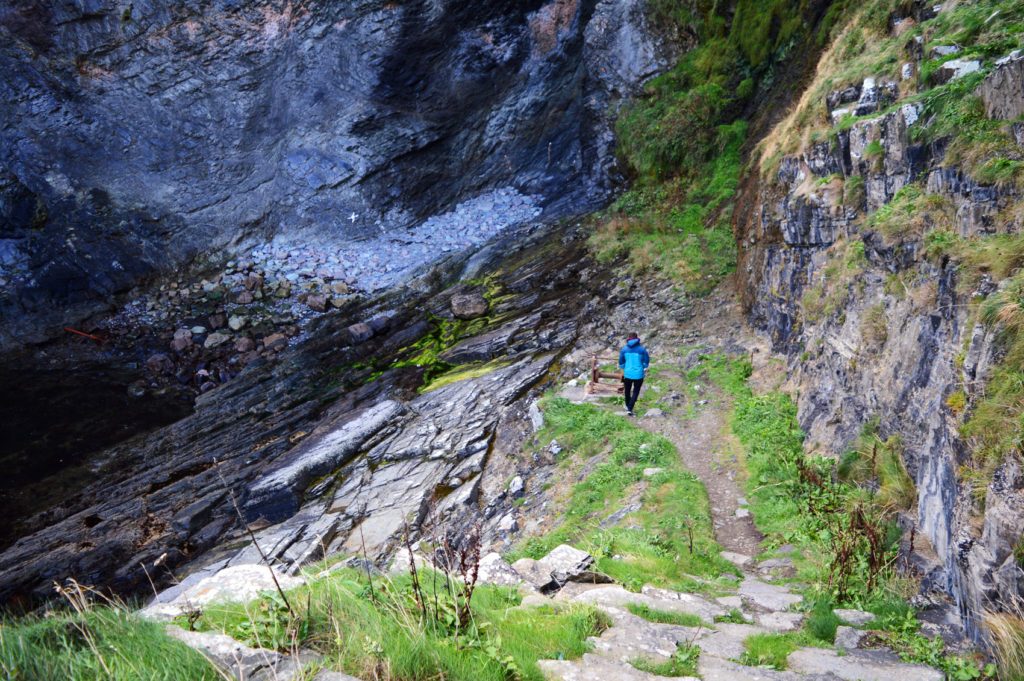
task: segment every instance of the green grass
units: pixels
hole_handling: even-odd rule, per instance
[[[827,595],[838,602],[846,602],[876,591],[885,593],[897,579],[888,567],[897,547],[899,534],[884,497],[853,483],[833,480],[834,462],[830,459],[803,453],[803,432],[796,423],[796,406],[788,395],[778,392],[756,395],[747,388],[737,396],[731,427],[748,453],[746,459],[749,476],[747,483],[750,506],[759,529],[768,536],[769,544],[793,543],[799,550],[795,558],[800,578],[811,585],[811,590]]]
[[[776,670],[785,670],[787,666],[787,656],[798,648],[797,638],[792,634],[777,634],[768,633],[752,635],[743,641],[746,651],[741,657],[739,661],[743,664],[750,666],[769,667]]]
[[[0,676],[11,681],[46,681],[58,679],[72,681],[137,681],[143,679],[158,681],[214,681],[223,678],[199,653],[166,636],[163,626],[143,619],[121,605],[86,605],[80,613],[70,609],[52,611],[43,616],[30,616],[17,619],[5,618],[0,624]]]
[[[673,612],[653,609],[645,604],[629,603],[627,608],[631,613],[651,622],[692,627],[697,627],[705,625],[699,616],[689,613]]]
[[[584,480],[574,485],[557,525],[549,531],[516,544],[506,557],[510,562],[522,557],[540,558],[559,544],[567,543],[591,552],[599,569],[635,591],[646,583],[686,590],[697,586],[687,575],[716,577],[723,572],[735,572],[735,568],[719,556],[720,548],[714,540],[706,492],[698,478],[683,468],[671,442],[642,430],[621,416],[588,404],[578,405],[561,398],[545,398],[542,402],[546,426],[536,437],[537,443],[557,439],[579,461],[600,454],[605,457]],[[623,498],[643,480],[646,487],[641,496],[642,509],[634,514],[636,528],[617,526],[601,530],[600,521],[621,507]],[[660,467],[662,472],[644,479],[643,468]]]
[[[691,644],[679,644],[675,653],[667,662],[653,662],[644,658],[636,658],[629,661],[635,668],[659,676],[675,677],[688,676],[698,676],[697,666],[701,651],[698,646]]]
[[[827,597],[818,597],[811,606],[804,621],[804,629],[809,635],[820,641],[830,644],[834,642],[836,631],[841,622],[833,611],[833,601]]]
[[[724,623],[747,624],[750,622],[743,616],[742,610],[733,607],[727,615],[720,615],[715,617],[715,623]]]
[[[706,294],[735,268],[736,248],[729,222],[734,197],[740,174],[740,147],[745,139],[746,123],[739,122],[718,128],[715,157],[702,163],[703,172],[698,177],[674,180],[664,184],[640,185],[623,196],[612,208],[612,214],[600,221],[590,241],[590,247],[599,261],[608,262],[625,254],[631,270],[638,273],[654,270],[680,282],[688,292]]]
[[[226,633],[242,641],[282,649],[294,644],[313,649],[325,656],[323,667],[367,678],[431,679],[436,678],[469,681],[505,681],[510,677],[538,680],[543,678],[535,662],[543,658],[576,658],[589,649],[586,637],[599,634],[608,621],[591,607],[571,606],[557,611],[551,607],[516,609],[521,598],[511,589],[480,585],[472,595],[472,618],[459,625],[458,608],[442,575],[423,570],[419,575],[426,606],[420,607],[409,575],[368,581],[365,575],[345,568],[289,593],[289,600],[298,607],[297,617],[292,617],[275,593],[247,605],[232,603],[207,606],[197,624],[200,629]]]

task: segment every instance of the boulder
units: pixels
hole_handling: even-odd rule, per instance
[[[473,293],[469,294],[461,294],[453,296],[450,302],[451,311],[458,319],[468,320],[476,318],[485,314],[490,306],[487,301],[480,293]]]
[[[305,580],[299,577],[290,577],[264,565],[252,564],[241,564],[221,569],[185,589],[171,588],[159,594],[154,601],[140,612],[146,618],[158,620],[170,620],[193,609],[217,602],[250,602],[265,592],[276,591],[275,578],[282,589],[286,591],[305,584]]]
[[[227,343],[231,340],[231,335],[217,332],[216,332],[209,335],[204,342],[204,348],[211,349],[218,347]]]
[[[834,609],[835,615],[845,622],[855,627],[862,627],[877,619],[873,613],[854,609]]]
[[[962,77],[980,70],[981,66],[980,60],[953,59],[942,64],[933,72],[932,78],[935,84],[942,84]]]
[[[311,294],[306,298],[306,303],[313,311],[320,312],[326,311],[328,303],[328,297],[322,294]]]
[[[588,572],[595,560],[589,553],[564,544],[558,546],[538,561],[538,565],[541,569],[549,572],[553,579],[561,585],[582,573]]]
[[[279,333],[275,333],[268,336],[263,339],[263,345],[266,350],[274,351],[278,351],[287,346],[287,337],[283,334]]]
[[[838,626],[836,632],[834,642],[837,649],[849,651],[857,649],[867,634],[865,631],[851,627],[843,626]]]
[[[351,344],[358,344],[369,340],[373,335],[373,330],[368,324],[360,322],[347,327],[347,332],[351,340]]]
[[[153,355],[146,360],[146,366],[149,371],[155,374],[165,374],[174,372],[174,366],[172,361],[165,353],[158,353]]]
[[[506,561],[497,552],[491,552],[480,559],[477,579],[479,583],[507,586],[517,586],[524,581],[522,576]]]

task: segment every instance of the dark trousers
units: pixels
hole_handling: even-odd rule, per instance
[[[625,399],[625,406],[628,411],[632,411],[635,404],[639,396],[642,384],[644,379],[635,379],[623,378]]]

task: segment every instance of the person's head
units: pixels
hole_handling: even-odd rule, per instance
[[[636,332],[630,332],[627,337],[627,340],[631,340],[640,338]]]

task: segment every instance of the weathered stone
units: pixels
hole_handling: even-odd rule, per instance
[[[267,671],[274,675],[279,668],[282,672],[287,669],[290,658],[282,653],[260,648],[251,648],[246,646],[227,635],[202,632],[186,631],[175,625],[167,625],[166,632],[168,636],[182,642],[201,653],[232,678],[251,679]]]
[[[174,365],[171,359],[165,353],[158,353],[149,357],[146,361],[146,366],[149,371],[155,374],[162,374],[174,372]],[[172,347],[173,350],[173,342]]]
[[[557,582],[563,583],[575,576],[588,571],[594,562],[593,556],[586,552],[567,545],[563,544],[553,549],[546,555],[537,561],[538,567],[543,570],[548,571]]]
[[[288,340],[286,335],[279,333],[275,333],[265,337],[262,342],[265,349],[272,351],[279,351],[287,347]]]
[[[204,343],[205,348],[210,349],[219,347],[231,341],[231,335],[219,332],[209,334]]]
[[[639,594],[627,590],[619,586],[607,586],[588,590],[573,597],[575,601],[604,606],[624,607],[631,603],[646,605],[652,609],[680,613],[693,614],[708,622],[712,622],[716,616],[727,614],[723,608],[699,596],[644,586],[643,592]]]
[[[843,621],[855,627],[862,627],[874,621],[876,617],[873,613],[852,609],[835,609],[833,613]]]
[[[254,298],[253,294],[249,291],[243,291],[238,293],[235,299],[236,303],[244,305],[250,304],[254,302]]]
[[[804,619],[803,613],[779,612],[770,612],[768,613],[760,613],[755,616],[755,620],[758,625],[768,630],[783,633],[799,630]]]
[[[848,651],[858,649],[860,642],[866,637],[867,632],[855,628],[844,626],[838,626],[836,632],[834,642],[837,649]]]
[[[744,568],[753,566],[755,562],[752,557],[728,551],[724,551],[719,554],[724,559],[740,568]]]
[[[524,483],[522,477],[517,475],[509,482],[508,491],[513,498],[517,498],[522,496],[524,492]]]
[[[635,502],[622,507],[603,519],[599,522],[599,527],[604,528],[612,527],[618,524],[628,516],[640,510],[643,505],[639,502]]]
[[[933,72],[932,79],[938,84],[942,84],[962,77],[980,70],[981,66],[980,60],[975,60],[955,59],[943,63]]]
[[[181,353],[194,345],[190,333],[189,337],[177,337],[173,338],[170,344],[170,349],[174,352]]]
[[[306,303],[313,311],[320,312],[326,311],[328,303],[327,296],[320,294],[311,294],[306,298]]]
[[[347,283],[343,281],[333,281],[330,286],[331,291],[337,296],[341,296],[345,295],[349,293],[350,289]]]
[[[233,331],[239,331],[245,327],[249,320],[245,317],[240,315],[232,315],[228,321],[228,327]]]
[[[650,468],[644,468],[642,472],[644,477],[651,477],[660,473],[664,470],[663,468],[654,467]]]
[[[497,552],[491,552],[481,558],[478,568],[478,579],[480,583],[508,586],[515,586],[523,583],[523,577],[506,561]]]
[[[271,576],[271,569],[264,565],[244,564],[224,568],[183,591],[171,591],[174,597],[164,602],[158,595],[155,601],[140,612],[144,617],[161,620],[169,620],[194,608],[200,608],[213,602],[233,602],[246,603],[258,597],[261,593],[276,590],[275,578],[282,589],[287,590],[293,589],[305,583],[304,579],[287,576],[276,572]]]
[[[738,592],[744,602],[769,611],[787,611],[789,607],[803,601],[803,596],[791,593],[787,587],[769,584],[753,579],[745,579],[740,585]]]
[[[451,312],[460,319],[469,320],[479,317],[485,314],[489,308],[489,304],[483,296],[477,293],[470,294],[461,294],[453,296],[450,302]]]
[[[638,670],[630,664],[587,652],[580,661],[560,660],[540,660],[536,663],[548,681],[699,681],[692,677],[665,677]]]
[[[675,653],[679,644],[691,642],[706,634],[706,630],[690,627],[654,623],[632,614],[625,610],[605,607],[606,612],[612,617],[614,625],[603,632],[599,637],[590,639],[595,653],[624,662],[640,657],[655,662],[667,662]]]
[[[997,61],[997,66],[983,81],[978,88],[977,93],[985,103],[986,115],[990,118],[1004,120],[1012,120],[1024,114],[1024,56],[1018,50],[1011,55]]]
[[[828,673],[822,674],[802,674],[786,671],[782,672],[760,667],[751,667],[742,665],[732,661],[711,655],[702,655],[698,663],[698,670],[703,681],[838,681],[838,677]]]
[[[243,337],[236,340],[233,346],[234,351],[241,353],[247,353],[253,350],[255,346],[254,341],[248,337]]]
[[[369,340],[373,335],[373,331],[371,327],[364,323],[357,323],[348,327],[347,330],[353,344],[358,344]]]
[[[766,629],[753,625],[733,623],[719,623],[714,625],[714,631],[707,636],[699,640],[697,644],[706,655],[724,658],[740,658],[746,650],[743,642],[752,635],[767,633]]]
[[[882,651],[852,651],[845,655],[840,655],[837,651],[818,648],[802,648],[790,654],[788,658],[789,667],[795,671],[807,674],[821,674],[830,673],[848,681],[891,681],[896,678],[902,681],[942,681],[945,677],[944,672],[922,664],[912,664],[902,663],[894,654]]]

